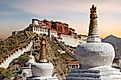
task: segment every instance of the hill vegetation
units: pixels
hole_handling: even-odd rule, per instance
[[[0,55],[1,53],[0,57],[0,60],[1,62],[11,55],[17,50],[24,48],[33,40],[35,36],[39,36],[38,35],[28,31],[19,31],[21,32],[17,32],[16,34],[9,37],[0,45],[0,51],[1,49]],[[47,47],[49,54],[49,58],[50,62],[52,62],[55,68],[54,73],[55,74],[62,79],[64,79],[67,74],[69,70],[68,60],[69,62],[69,60],[73,60],[73,58],[65,52],[66,53],[61,54],[61,53],[57,51],[60,50],[62,51],[61,47],[59,47],[59,45],[52,39],[47,36],[46,35],[47,43],[48,46]],[[22,67],[26,66],[26,63],[29,59],[28,54],[29,56],[30,52],[26,52],[26,53],[22,55],[18,58],[13,60],[9,66],[8,69],[0,68],[0,73],[2,77],[1,78],[8,79],[15,78],[13,79],[18,80],[18,78],[22,79],[20,67]],[[35,57],[36,61],[39,61],[38,55],[40,54],[33,54]],[[41,37],[44,35],[39,35],[41,41]],[[21,75],[21,78],[20,77]]]
[[[32,32],[24,31],[18,31],[20,32],[16,32],[16,34],[9,37],[4,41],[0,44],[0,64],[5,60],[16,51],[20,49],[25,48],[29,43],[31,41],[34,34]]]

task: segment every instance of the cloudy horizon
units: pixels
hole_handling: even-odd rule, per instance
[[[36,18],[40,20],[46,19],[56,21],[60,21],[69,24],[70,27],[75,28],[77,33],[80,34],[85,34],[85,36],[88,32],[89,20],[89,13],[91,5],[94,4],[97,6],[98,12],[98,20],[99,32],[101,37],[104,37],[111,34],[117,36],[121,37],[121,15],[121,9],[120,0],[81,0],[10,0],[0,0],[0,38],[5,38],[11,34],[11,32],[16,30],[18,31],[23,29],[28,26],[31,22],[32,17],[33,18]]]

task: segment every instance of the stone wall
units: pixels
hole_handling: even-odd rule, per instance
[[[32,42],[30,42],[25,48],[21,49],[20,49],[16,51],[5,60],[4,59],[3,63],[0,64],[0,67],[7,68],[8,68],[9,65],[12,61],[13,60],[17,58],[22,54],[24,54],[24,52],[30,51],[32,44]]]

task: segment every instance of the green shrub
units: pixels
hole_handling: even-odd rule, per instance
[[[28,55],[21,55],[18,59],[18,63],[22,65],[23,66],[29,59]]]

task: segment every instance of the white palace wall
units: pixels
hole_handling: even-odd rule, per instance
[[[36,28],[38,27],[33,27],[33,33],[40,34],[44,34],[48,35],[48,29],[44,28],[38,28],[40,27]]]
[[[10,58],[9,56],[3,63],[1,63],[0,67],[7,68],[8,68],[9,65],[12,61],[13,60],[17,58],[21,55],[25,53],[24,52],[30,51],[32,44],[32,43],[31,41],[28,45],[28,47],[27,45],[25,49],[24,47],[21,51],[20,49],[11,55],[10,54]]]

